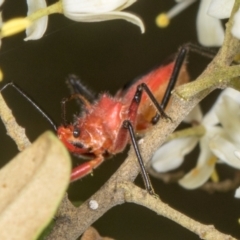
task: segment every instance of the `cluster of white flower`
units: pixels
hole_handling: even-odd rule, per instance
[[[152,160],[152,166],[155,171],[160,172],[166,172],[175,169],[181,165],[186,154],[190,153],[199,142],[200,152],[196,167],[179,180],[179,184],[186,189],[194,189],[199,187],[205,183],[214,173],[216,163],[225,163],[236,169],[240,169],[240,92],[229,88],[223,91],[209,112],[203,117],[199,105],[194,109],[185,120],[185,122],[192,123],[197,123],[205,129],[205,133],[201,137],[195,136],[186,137],[173,140],[167,143],[156,152]],[[221,46],[224,38],[224,30],[221,19],[229,18],[234,4],[234,0],[200,0],[200,4],[197,19],[197,29],[198,39],[201,44],[205,46]],[[160,14],[156,20],[158,26],[163,27],[167,26],[172,18],[197,0],[176,0],[177,3],[169,12]],[[240,8],[234,15],[233,26],[231,30],[233,36],[240,39]],[[235,196],[240,198],[240,186],[236,191]],[[171,149],[175,149],[174,153]]]
[[[205,130],[205,134],[201,137],[193,136],[172,140],[161,147],[155,154],[152,160],[152,166],[155,171],[160,172],[166,172],[174,169],[181,165],[184,159],[185,155],[192,151],[199,142],[200,148],[200,153],[197,162],[197,166],[184,176],[179,182],[180,185],[188,189],[194,189],[199,187],[209,179],[215,168],[215,163],[225,163],[237,169],[240,169],[240,92],[231,88],[227,88],[222,92],[213,106],[207,114],[203,117],[199,106],[196,107],[188,116],[184,121],[189,123],[193,122],[203,126]],[[240,198],[240,187],[236,192],[235,196]]]
[[[45,32],[47,27],[48,21],[48,15],[55,13],[60,13],[72,20],[80,22],[96,22],[117,19],[123,19],[139,26],[142,32],[144,32],[144,26],[142,20],[138,17],[136,15],[121,11],[133,4],[137,0],[61,0],[47,7],[46,0],[27,0],[28,9],[28,13],[26,18],[17,19],[13,19],[3,24],[1,31],[1,37],[6,37],[26,29],[26,36],[25,40],[33,40],[41,38]]]
[[[234,0],[200,0],[200,4],[198,13],[197,18],[197,33],[200,44],[207,46],[221,46],[223,42],[224,36],[224,29],[222,24],[221,19],[229,18],[234,4]],[[171,10],[166,13],[162,13],[157,17],[156,22],[159,27],[163,27],[167,26],[171,19],[185,9],[197,0],[176,0],[177,3]],[[233,26],[232,31],[233,36],[240,39],[240,8],[234,16],[234,22]]]

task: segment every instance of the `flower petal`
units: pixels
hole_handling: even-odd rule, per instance
[[[226,133],[231,140],[240,146],[240,134],[239,136],[240,130],[240,105],[232,98],[228,96],[223,96],[222,99],[221,103],[216,106],[216,113],[223,127],[226,131]]]
[[[240,146],[237,146],[232,143],[227,139],[220,135],[216,135],[213,139],[212,138],[209,145],[210,147],[212,152],[219,158],[227,164],[233,167],[233,168],[240,169],[240,161],[236,155],[235,156],[235,152],[240,148]]]
[[[236,198],[240,198],[240,187],[236,189],[234,197],[235,196]]]
[[[183,187],[187,189],[194,189],[199,187],[207,181],[213,172],[216,160],[213,155],[208,146],[209,141],[209,137],[215,132],[220,130],[217,128],[212,128],[210,133],[208,132],[205,136],[201,138],[200,143],[200,154],[197,161],[197,166],[194,168],[181,179],[179,180],[179,184]]]
[[[231,31],[233,36],[239,39],[240,39],[240,9],[235,13],[233,21],[233,26]]]
[[[62,0],[63,7],[64,11],[64,14],[78,14],[91,13],[95,14],[104,13],[116,10],[117,9],[124,5],[126,5],[126,0],[80,0],[82,1],[76,0]],[[135,1],[131,1],[132,4]]]
[[[144,33],[145,30],[144,25],[141,19],[138,17],[136,15],[125,12],[108,12],[110,13],[92,14],[82,14],[74,13],[68,14],[70,13],[64,13],[65,16],[72,20],[80,22],[91,22],[104,21],[118,19],[122,19],[130,22],[140,27],[142,33]]]
[[[217,19],[207,15],[207,10],[209,6],[211,0],[201,0],[199,9],[197,17],[197,29],[198,39],[200,43],[204,46],[221,46],[223,42],[224,36],[224,30],[220,21],[220,20]]]
[[[240,105],[240,92],[232,88],[226,88],[226,89],[222,91],[220,95],[218,97],[214,104],[207,114],[204,116],[203,123],[205,126],[210,125],[212,126],[218,124],[219,122],[219,120],[216,114],[216,109],[218,105],[222,103],[223,97],[224,96],[229,96],[239,103]]]
[[[226,96],[230,97],[239,104],[240,104],[240,92],[238,90],[231,88],[227,88],[221,93],[223,93],[222,96]]]
[[[26,36],[27,36],[24,40],[26,41],[31,40],[35,40],[41,38],[45,32],[47,27],[48,21],[48,17],[46,16],[41,18],[38,20],[34,21],[34,22],[30,27],[26,29]],[[27,16],[28,14],[28,16],[32,14],[34,12],[42,8],[46,8],[46,1],[44,0],[27,0],[28,10]]]
[[[187,189],[194,189],[199,187],[203,185],[210,177],[214,169],[215,165],[215,164],[211,163],[213,162],[212,159],[214,158],[210,158],[208,163],[199,167],[197,167],[193,169],[180,180],[179,179],[179,184],[183,187]]]
[[[198,105],[196,105],[192,111],[187,115],[183,121],[187,123],[198,122],[199,124],[202,120],[202,116],[203,118],[201,110],[199,103]]]
[[[211,16],[216,18],[221,19],[229,18],[234,4],[234,0],[212,0],[209,6],[208,12],[207,13]]]
[[[138,0],[128,0],[124,2],[126,3],[115,10],[117,10],[120,11],[130,6]]]
[[[165,144],[158,149],[155,153],[151,161],[152,161],[152,168],[158,172],[166,172],[175,169],[181,165],[184,159],[184,156],[190,152],[191,152],[198,142],[198,138],[196,137],[189,137],[185,138],[175,139]]]

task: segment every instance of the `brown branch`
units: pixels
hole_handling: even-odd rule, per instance
[[[231,190],[235,190],[240,184],[240,171],[238,170],[237,169],[233,178],[234,179],[228,179],[218,182],[206,182],[202,187],[201,185],[201,189],[206,191],[210,193],[219,192],[226,192]]]
[[[7,134],[13,139],[17,146],[20,152],[32,144],[30,142],[28,139],[25,134],[25,129],[19,126],[16,121],[11,111],[8,107],[3,98],[1,94],[0,95],[0,116],[7,130]]]
[[[125,191],[125,201],[138,204],[150,209],[158,214],[163,216],[173,221],[198,235],[201,239],[212,240],[237,240],[229,235],[226,235],[222,233],[215,229],[213,225],[205,225],[198,222],[177,211],[161,201],[161,200],[154,197],[146,193],[141,189],[130,182],[121,184],[121,186]]]

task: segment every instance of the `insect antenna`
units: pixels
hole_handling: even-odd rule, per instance
[[[66,103],[72,100],[73,99],[77,99],[82,102],[80,103],[83,104],[84,104],[85,109],[86,109],[90,108],[91,104],[85,97],[80,94],[72,94],[71,96],[67,98],[63,98],[61,102],[61,106],[62,112],[61,110],[61,115],[63,126],[67,127],[68,123],[66,116]]]
[[[13,88],[31,104],[32,104],[32,106],[40,112],[43,116],[50,124],[54,129],[56,131],[57,131],[57,127],[55,123],[53,121],[48,115],[48,114],[45,113],[40,106],[33,101],[21,88],[14,83],[13,82],[9,82],[0,89],[0,93],[9,86],[13,87]]]

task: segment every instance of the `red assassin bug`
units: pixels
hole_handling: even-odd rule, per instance
[[[123,151],[131,138],[135,150],[138,157],[147,190],[151,193],[153,193],[150,181],[144,167],[134,134],[134,130],[137,133],[142,133],[146,130],[153,124],[157,122],[160,116],[167,118],[169,117],[163,111],[169,100],[171,92],[176,82],[181,84],[189,80],[185,65],[183,64],[187,50],[182,48],[176,60],[164,66],[160,67],[138,80],[128,88],[118,91],[114,98],[106,94],[102,94],[95,103],[91,103],[86,98],[82,96],[83,86],[73,77],[68,79],[69,85],[71,86],[73,95],[69,98],[62,100],[62,114],[63,125],[58,128],[57,133],[59,138],[72,153],[85,157],[91,157],[93,159],[80,165],[73,170],[71,180],[76,180],[92,172],[92,170],[102,163],[106,156],[112,155]],[[65,103],[75,97],[80,98],[84,104],[84,110],[82,114],[76,118],[73,124],[67,124],[65,114]],[[162,106],[158,103],[160,99],[163,99]],[[85,90],[85,96],[91,94]],[[90,101],[95,97],[91,96]],[[156,114],[156,108],[159,113]]]
[[[118,92],[115,97],[111,97],[107,94],[102,94],[93,104],[88,100],[93,98],[90,92],[79,82],[74,78],[69,78],[69,84],[72,88],[74,93],[70,98],[67,98],[62,101],[62,115],[63,125],[57,128],[53,122],[43,110],[35,103],[18,87],[12,83],[6,84],[0,91],[11,85],[35,107],[37,108],[55,129],[59,138],[65,145],[69,151],[76,155],[91,158],[92,160],[85,162],[72,170],[71,181],[79,179],[92,172],[92,170],[101,164],[106,156],[112,155],[121,152],[131,140],[138,159],[147,191],[152,195],[154,192],[150,180],[144,166],[134,133],[142,133],[149,127],[157,122],[161,116],[165,118],[169,118],[163,111],[166,107],[169,101],[171,92],[176,83],[181,84],[189,80],[184,61],[188,49],[183,46],[175,61],[160,67],[140,79],[130,86],[123,89]],[[67,124],[65,106],[66,102],[77,97],[83,102],[83,113],[75,119],[74,124]],[[158,103],[162,100],[161,104]]]

